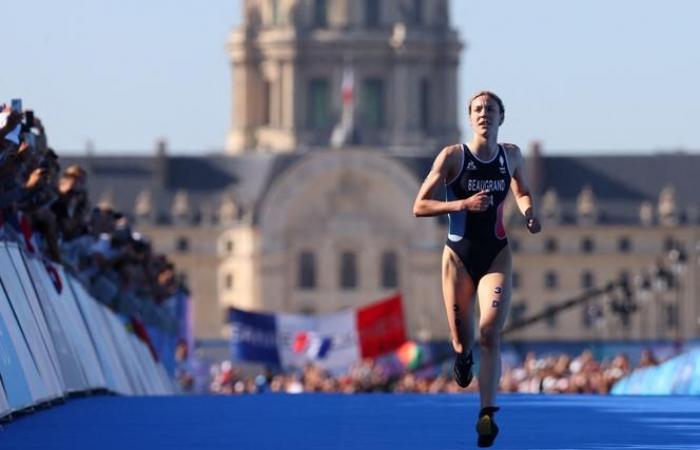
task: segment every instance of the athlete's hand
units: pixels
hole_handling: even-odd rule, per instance
[[[464,209],[473,212],[481,212],[485,211],[488,207],[490,203],[490,192],[487,190],[481,190],[481,191],[464,200]]]
[[[529,232],[533,234],[539,233],[541,230],[541,225],[538,218],[535,215],[531,207],[526,211],[525,216],[526,222],[526,226]]]

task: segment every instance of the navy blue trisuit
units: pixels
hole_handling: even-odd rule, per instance
[[[504,147],[499,144],[497,153],[488,161],[483,161],[472,154],[466,144],[462,144],[462,166],[458,175],[450,180],[446,180],[446,200],[450,201],[468,198],[483,190],[489,191],[489,203],[487,209],[481,212],[463,211],[449,213],[449,231],[446,244],[460,259],[475,285],[479,283],[480,279],[487,273],[497,255],[508,243],[503,222],[503,206],[510,187],[511,175]]]

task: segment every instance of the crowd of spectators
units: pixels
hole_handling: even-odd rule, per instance
[[[88,173],[79,165],[62,166],[59,156],[49,145],[47,135],[41,120],[30,110],[23,110],[20,101],[13,100],[10,105],[0,105],[0,239],[17,242],[27,252],[48,261],[59,264],[86,286],[91,295],[115,310],[139,322],[172,332],[176,331],[178,325],[173,308],[168,302],[185,287],[176,273],[174,265],[165,256],[154,251],[150,242],[142,235],[134,231],[127,216],[107,206],[91,206],[87,189]]]
[[[449,375],[451,367],[448,363],[436,376],[427,371],[409,371],[393,374],[375,360],[367,359],[353,366],[346,375],[335,376],[315,365],[308,365],[301,372],[279,373],[266,372],[255,375],[244,375],[241,369],[226,361],[211,366],[209,391],[214,394],[229,395],[261,393],[367,393],[377,392],[416,393],[454,393],[478,391],[478,377],[474,378],[468,389],[461,389]],[[499,388],[503,392],[561,394],[608,394],[616,382],[634,370],[658,364],[652,353],[645,349],[636,367],[632,370],[628,357],[624,354],[619,354],[607,361],[597,361],[589,350],[574,357],[564,354],[537,358],[532,352],[527,354],[520,365],[513,367],[504,367]]]

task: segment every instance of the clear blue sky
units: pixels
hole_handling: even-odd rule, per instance
[[[699,32],[700,2],[692,0],[653,1],[649,0],[508,0],[490,1],[452,0],[452,19],[466,45],[460,70],[460,105],[476,89],[488,88],[500,94],[506,103],[507,119],[501,131],[501,139],[525,146],[534,139],[540,139],[548,153],[645,153],[667,150],[700,151],[700,69]],[[4,102],[17,95],[46,122],[52,145],[60,152],[82,152],[88,138],[94,141],[98,154],[151,152],[157,137],[167,137],[173,153],[200,153],[222,150],[229,121],[230,73],[224,46],[229,30],[240,21],[241,0],[11,0],[2,2],[2,66],[0,70],[0,98]]]

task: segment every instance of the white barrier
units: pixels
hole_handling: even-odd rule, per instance
[[[0,388],[0,418],[2,418],[10,414],[11,410],[9,405],[5,396],[4,390]]]
[[[131,394],[133,391],[125,371],[119,360],[115,344],[106,328],[106,324],[103,314],[110,312],[100,310],[105,308],[93,300],[85,290],[83,286],[75,280],[69,279],[69,284],[71,288],[89,331],[91,335],[96,348],[101,350],[98,354],[107,382],[107,386],[111,391],[122,394]]]
[[[147,346],[126,329],[125,325],[111,310],[93,300],[81,284],[65,273],[62,267],[26,254],[16,244],[0,241],[0,380],[0,417],[73,393],[102,388],[123,395],[169,395],[177,391],[162,365],[156,362]]]
[[[34,402],[26,376],[23,363],[17,348],[22,349],[26,345],[22,339],[18,324],[15,319],[8,300],[3,289],[0,288],[0,355],[0,372],[2,376],[7,402],[10,410],[20,409],[31,406]],[[0,269],[4,269],[1,260]]]
[[[42,311],[44,313],[52,341],[56,349],[60,370],[63,376],[66,393],[80,392],[88,389],[88,384],[77,355],[77,350],[65,329],[64,310],[57,302],[53,286],[45,287],[43,283],[39,282],[45,270],[42,262],[36,259],[26,257],[25,261],[31,278],[35,280],[34,284]]]
[[[6,254],[1,255],[4,259],[7,254],[13,268],[0,276],[25,336],[30,351],[35,362],[44,387],[46,397],[42,400],[52,400],[63,396],[64,386],[60,376],[57,372],[54,360],[50,354],[55,354],[55,350],[51,342],[45,340],[42,329],[46,329],[45,319],[41,313],[38,317],[31,305],[37,302],[33,286],[29,278],[20,252],[16,244],[10,243],[5,245]]]

